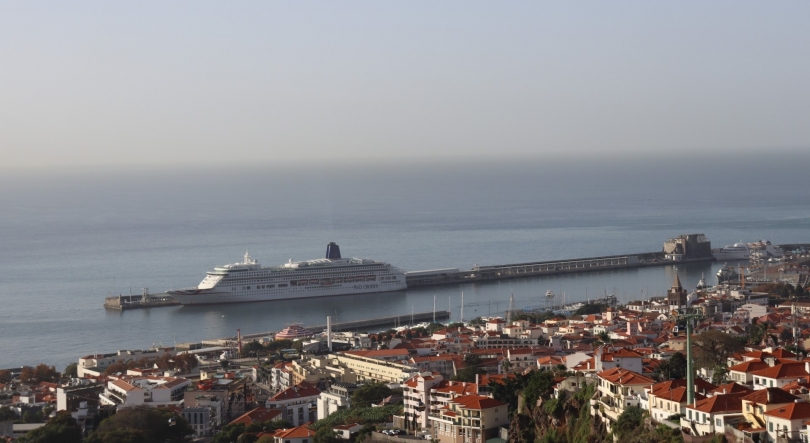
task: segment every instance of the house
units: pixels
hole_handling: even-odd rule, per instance
[[[182,405],[186,388],[190,385],[190,380],[184,378],[147,376],[143,377],[124,376],[118,379],[109,380],[103,392],[99,394],[100,405],[116,406],[120,408],[124,407],[143,406],[158,407],[171,405],[176,406]]]
[[[265,405],[267,409],[280,409],[284,411],[283,418],[295,426],[300,426],[306,423],[314,421],[317,413],[317,402],[320,396],[321,391],[313,385],[304,382],[293,386],[275,395],[266,401]]]
[[[325,391],[322,391],[317,401],[317,419],[320,420],[340,410],[349,408],[351,396],[358,388],[357,384],[349,383],[336,383],[331,384]]]
[[[776,409],[799,400],[799,398],[782,389],[774,388],[765,388],[751,393],[742,397],[742,409],[743,415],[747,421],[757,428],[766,428],[766,421],[765,412]]]
[[[809,375],[804,362],[789,362],[785,362],[757,371],[752,372],[753,382],[753,387],[755,390],[762,389],[769,387],[774,387],[781,388],[798,379],[802,379],[806,380]]]
[[[671,416],[679,414],[685,414],[685,409],[687,402],[687,384],[685,379],[680,379],[676,380],[670,380],[654,384],[647,390],[649,402],[649,409],[652,419],[659,422],[666,419]],[[717,387],[699,378],[695,378],[695,384],[696,392],[694,398],[699,401],[706,398],[706,395]]]
[[[766,362],[758,360],[749,360],[733,366],[728,367],[728,379],[741,384],[753,385],[753,373],[770,367]]]
[[[628,406],[640,406],[640,397],[645,394],[644,389],[654,384],[654,380],[638,373],[621,368],[614,368],[597,373],[597,393],[591,403],[599,407],[592,409],[592,415],[600,414],[607,419],[608,430],[610,430],[610,423],[615,422]]]
[[[764,413],[767,424],[767,431],[770,441],[795,441],[791,439],[800,439],[804,428],[804,422],[810,420],[810,403],[801,401],[792,403],[776,408],[770,410]]]
[[[510,370],[515,371],[520,371],[535,365],[535,360],[531,348],[511,348],[506,351],[506,357],[510,365]]]
[[[120,350],[115,353],[99,354],[91,354],[80,358],[77,367],[77,374],[79,378],[97,377],[101,377],[109,366],[120,363],[141,362],[153,362],[159,358],[166,356],[173,356],[177,354],[175,348],[159,348],[150,350]]]
[[[363,426],[358,423],[350,423],[352,424],[339,425],[334,427],[333,430],[338,438],[346,440],[350,440],[352,434],[358,433]]]
[[[747,394],[745,391],[740,393],[722,394],[717,394],[699,401],[685,407],[687,413],[680,420],[682,428],[685,432],[695,436],[699,436],[712,435],[716,433],[723,433],[726,421],[738,418],[743,418],[741,398]]]
[[[508,405],[493,398],[472,394],[458,397],[450,401],[448,405],[439,410],[439,414],[429,416],[434,435],[442,443],[455,443],[482,442],[499,436],[499,428],[508,425]]]
[[[199,438],[211,436],[214,422],[215,422],[215,413],[211,408],[205,407],[182,408],[181,415],[188,423],[192,428],[196,437]]]
[[[302,425],[294,428],[278,430],[273,435],[275,443],[311,443],[316,432],[304,425]]]
[[[425,372],[418,375],[406,381],[403,385],[403,396],[404,410],[402,419],[404,423],[410,423],[415,428],[425,428],[428,424],[428,416],[433,413],[438,406],[431,402],[431,392],[444,380],[441,374]]]
[[[641,374],[643,371],[643,355],[631,349],[625,348],[609,348],[606,346],[600,346],[594,354],[594,362],[596,371],[601,372],[608,369],[615,368],[620,368]]]

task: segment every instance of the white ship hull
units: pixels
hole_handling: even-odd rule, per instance
[[[750,260],[750,251],[740,252],[736,251],[730,252],[725,251],[715,250],[712,254],[717,261],[735,261]]]
[[[334,285],[321,287],[277,288],[270,290],[245,291],[229,292],[216,292],[212,290],[194,290],[170,291],[169,294],[180,303],[184,305],[197,305],[231,303],[268,301],[297,299],[382,292],[399,291],[407,288],[403,276],[401,281],[359,283]]]
[[[244,262],[220,266],[209,272],[198,287],[166,292],[183,305],[217,304],[283,300],[395,291],[406,290],[406,279],[403,271],[387,263],[358,258],[341,258],[339,248],[336,244],[330,243],[327,247],[326,258],[299,262],[291,262],[278,266],[263,267],[246,253]]]

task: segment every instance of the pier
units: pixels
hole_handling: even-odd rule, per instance
[[[697,258],[677,260],[666,260],[663,253],[640,253],[633,254],[551,261],[532,262],[489,266],[474,266],[471,270],[461,271],[457,269],[443,269],[406,272],[406,281],[408,288],[440,285],[457,284],[533,277],[627,269],[656,266],[676,265],[684,263],[714,261],[712,256]]]
[[[119,310],[121,311],[135,309],[140,309],[156,307],[177,306],[181,304],[166,293],[150,294],[146,290],[143,295],[122,295],[110,297],[105,297],[104,307],[108,309]]]

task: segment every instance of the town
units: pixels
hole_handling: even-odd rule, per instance
[[[515,309],[513,302],[503,316],[481,317],[442,324],[435,321],[403,326],[377,333],[333,331],[329,318],[323,334],[295,324],[272,336],[227,338],[141,350],[126,350],[81,356],[61,373],[48,364],[0,370],[0,439],[23,442],[209,441],[213,442],[308,443],[418,439],[444,443],[603,441],[663,441],[810,442],[810,307],[807,250],[791,251],[775,263],[759,263],[759,275],[738,275],[710,286],[703,278],[695,288],[684,288],[677,273],[666,295],[619,305],[614,296],[577,305],[576,311]]]

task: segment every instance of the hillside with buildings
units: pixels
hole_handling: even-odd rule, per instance
[[[97,441],[112,431],[103,419],[132,410],[156,409],[171,415],[172,425],[188,426],[188,437],[202,441],[309,443],[316,441],[379,441],[407,436],[449,443],[566,442],[600,443],[604,441],[701,442],[725,436],[726,440],[752,443],[808,441],[810,429],[810,361],[805,350],[810,346],[810,302],[804,300],[805,289],[787,284],[765,284],[753,289],[729,286],[683,288],[677,275],[666,297],[632,302],[626,305],[586,304],[570,316],[545,312],[508,312],[506,317],[477,318],[468,322],[401,327],[374,334],[346,332],[333,333],[330,339],[319,334],[297,341],[265,339],[209,342],[143,350],[127,350],[83,356],[62,374],[47,366],[0,371],[0,436],[25,442],[56,429],[76,431],[87,442]],[[124,427],[113,432],[141,432]]]

